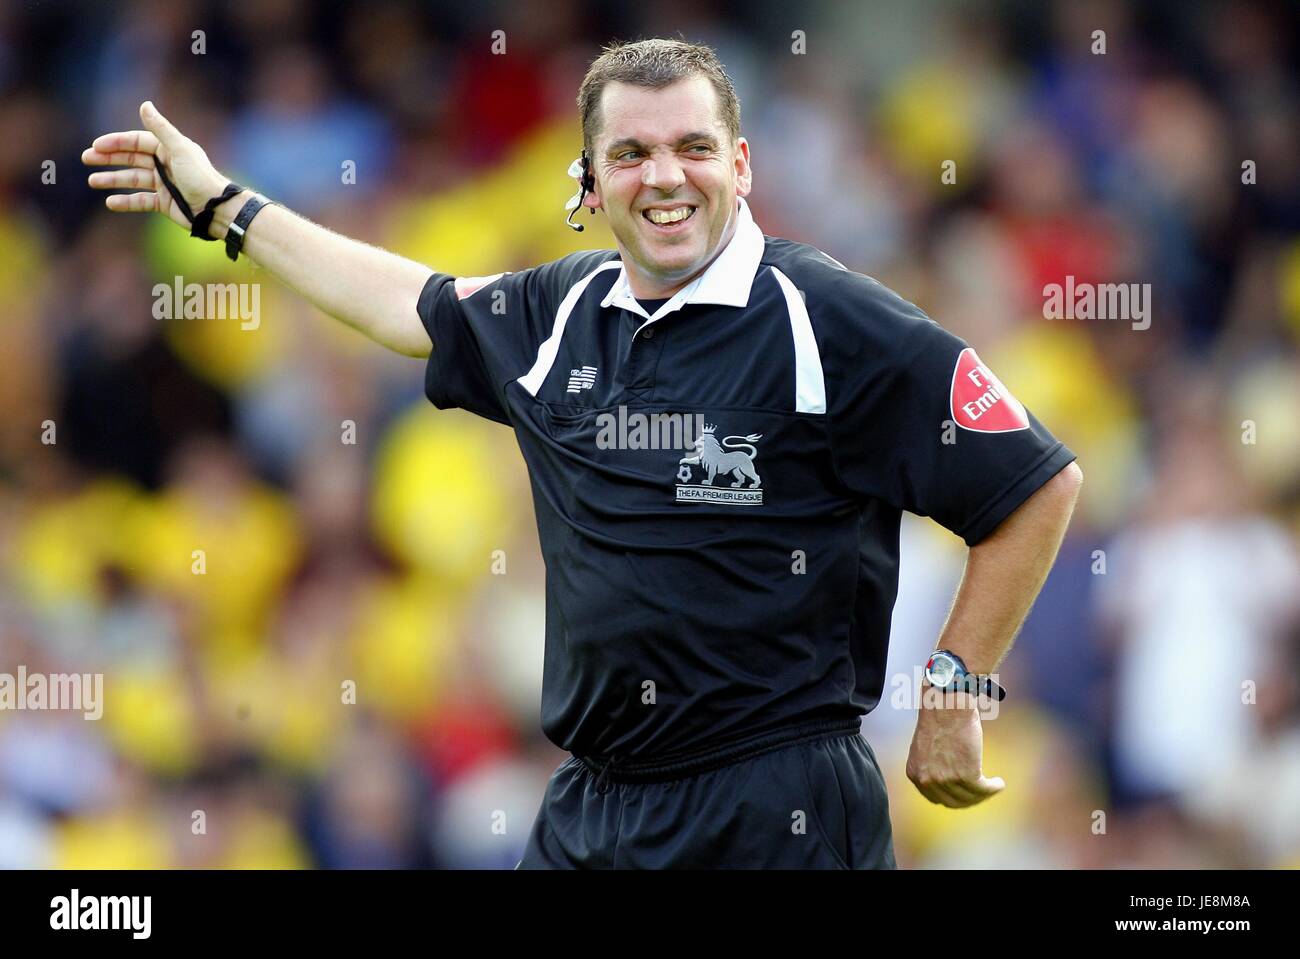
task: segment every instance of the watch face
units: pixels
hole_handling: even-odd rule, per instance
[[[941,656],[932,658],[927,665],[926,674],[931,685],[940,688],[946,688],[951,681],[956,671],[955,663],[949,658]]]

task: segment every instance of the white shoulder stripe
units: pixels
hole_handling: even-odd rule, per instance
[[[561,303],[556,315],[552,332],[549,338],[540,345],[535,363],[528,373],[518,379],[519,384],[531,395],[535,396],[554,364],[567,320],[591,280],[602,271],[621,268],[622,264],[619,259],[613,259],[602,264],[571,287]]]
[[[775,267],[770,268],[785,296],[790,321],[795,353],[795,377],[796,383],[795,412],[826,414],[826,399],[824,377],[819,350],[805,303],[798,290],[787,276]]]

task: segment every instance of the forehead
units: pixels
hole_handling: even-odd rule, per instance
[[[656,89],[615,81],[608,83],[602,90],[600,105],[600,126],[596,139],[598,144],[630,138],[648,145],[674,142],[682,135],[693,131],[714,130],[722,140],[725,129],[718,112],[717,92],[706,77],[697,75],[679,80],[662,88]]]

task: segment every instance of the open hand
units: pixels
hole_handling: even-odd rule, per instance
[[[108,195],[106,207],[113,212],[160,212],[187,230],[191,225],[158,174],[157,162],[165,163],[169,177],[194,212],[200,210],[211,197],[220,195],[227,181],[213,166],[201,146],[180,133],[154,106],[150,100],[140,106],[140,117],[146,129],[102,134],[82,155],[82,162],[88,166],[119,166],[127,169],[93,172],[88,177],[89,186],[99,189],[137,189],[145,192]]]

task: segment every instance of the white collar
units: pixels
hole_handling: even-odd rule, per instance
[[[738,197],[738,214],[735,232],[725,248],[702,274],[679,291],[659,308],[653,316],[647,314],[633,294],[628,283],[625,265],[620,267],[617,278],[601,303],[602,307],[616,306],[637,314],[652,322],[690,303],[703,303],[739,307],[747,306],[752,284],[764,251],[764,238],[761,230],[754,221],[744,198]]]

